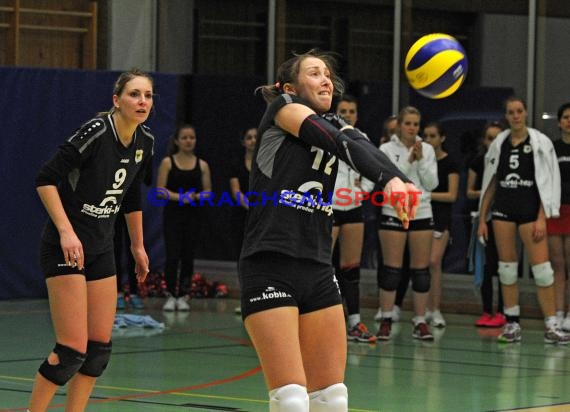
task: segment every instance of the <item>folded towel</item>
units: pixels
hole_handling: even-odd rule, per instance
[[[125,328],[130,326],[146,328],[154,328],[161,329],[165,328],[165,324],[162,322],[158,322],[148,315],[122,314],[116,314],[114,324],[114,329]]]

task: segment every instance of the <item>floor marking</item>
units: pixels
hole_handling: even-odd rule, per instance
[[[161,391],[145,390],[132,390],[140,393],[135,394],[94,400],[89,401],[88,404],[95,404],[111,402],[157,396],[169,394],[183,395],[183,392],[206,388],[243,379],[254,375],[261,372],[261,366],[256,367],[251,369],[238,375],[200,384],[166,390]],[[59,408],[64,407],[64,404],[57,404],[49,407],[48,409]],[[16,411],[25,410],[28,408],[19,408],[7,410],[8,411]],[[13,377],[14,380],[32,380],[25,378],[19,378]],[[267,403],[267,401],[255,400],[250,400],[253,402]],[[111,387],[95,386],[98,388],[113,388]],[[4,376],[4,378],[12,378],[10,377]]]
[[[502,412],[559,412],[567,412],[570,408],[570,403],[566,403],[562,404],[558,404],[554,405],[542,406],[523,408],[508,409],[500,410]]]

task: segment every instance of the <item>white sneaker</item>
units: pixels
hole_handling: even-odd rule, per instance
[[[176,306],[179,311],[188,311],[190,310],[190,306],[188,303],[188,296],[184,296],[177,299],[176,300]]]
[[[559,326],[559,328],[562,324],[564,320],[564,315],[565,317],[564,311],[556,311],[555,317],[556,316],[557,323]]]
[[[431,325],[435,327],[441,327],[441,328],[446,326],[446,322],[441,313],[440,310],[434,310],[431,314]],[[426,318],[427,320],[427,315]]]
[[[399,322],[401,317],[401,310],[399,306],[395,305],[394,304],[392,311],[392,322]]]
[[[518,322],[507,322],[504,327],[501,334],[497,338],[499,342],[506,343],[512,343],[521,341],[522,338],[521,333],[521,328]],[[546,340],[546,333],[545,338]]]
[[[374,320],[378,322],[380,322],[382,319],[382,311],[381,307],[379,307],[377,312],[375,316],[374,315]]]
[[[565,332],[570,332],[570,312],[568,312],[568,313],[564,319],[561,324],[561,329]]]
[[[169,296],[163,306],[163,310],[166,311],[175,311],[177,303],[177,299],[172,296]]]
[[[550,328],[546,330],[544,337],[544,342],[549,343],[564,345],[568,344],[570,341],[570,336],[565,333],[561,330],[557,328]]]
[[[425,313],[425,320],[427,324],[431,324],[431,322],[433,318],[433,312],[429,310],[426,310]]]

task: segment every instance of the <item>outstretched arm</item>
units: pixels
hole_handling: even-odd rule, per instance
[[[401,200],[395,207],[407,227],[407,220],[414,218],[418,201],[415,197],[419,192],[411,182],[389,159],[386,155],[375,148],[365,136],[350,126],[344,127],[341,131],[328,121],[318,116],[313,110],[301,103],[291,102],[280,107],[275,117],[275,122],[278,126],[309,144],[318,147],[335,154],[342,160],[349,164],[354,169],[372,181],[380,183],[386,192],[401,192]]]

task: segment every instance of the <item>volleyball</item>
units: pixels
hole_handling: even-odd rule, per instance
[[[405,72],[410,86],[423,96],[433,99],[439,99],[447,97],[456,92],[464,81],[468,70],[468,61],[465,51],[459,42],[452,36],[440,33],[424,35],[412,45],[405,58]]]

